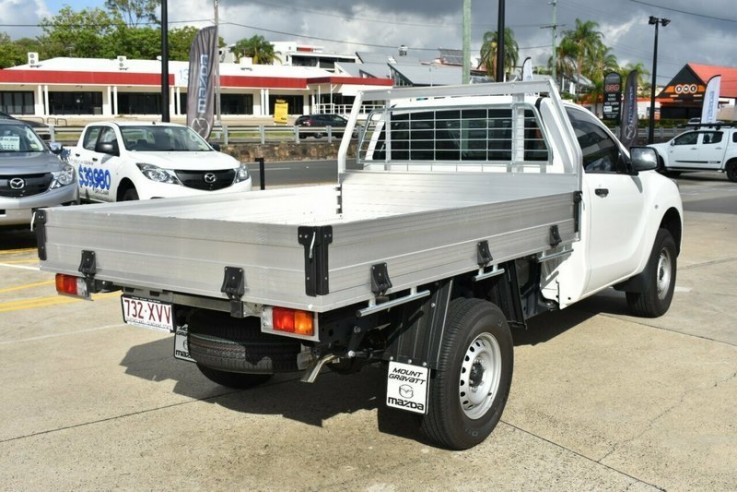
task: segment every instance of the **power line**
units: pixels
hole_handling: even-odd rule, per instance
[[[667,7],[640,0],[630,0],[631,2],[636,3],[669,11],[680,13],[686,15],[703,18],[711,20],[723,21],[726,22],[737,23],[737,19],[733,19],[702,14],[694,12],[677,9],[671,7]]]

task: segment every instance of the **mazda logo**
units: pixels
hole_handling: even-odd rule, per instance
[[[203,178],[204,182],[208,184],[212,184],[216,182],[217,178],[215,174],[209,172],[204,174]]]
[[[10,188],[16,190],[20,190],[24,188],[26,183],[24,179],[15,177],[17,178],[12,178],[9,182]]]

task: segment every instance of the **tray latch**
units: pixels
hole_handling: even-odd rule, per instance
[[[230,300],[230,316],[237,318],[245,318],[245,312],[241,299],[244,294],[246,289],[244,271],[242,268],[234,267],[225,267],[224,280],[221,288],[221,292],[227,295]]]

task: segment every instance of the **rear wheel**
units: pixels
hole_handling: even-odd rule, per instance
[[[663,315],[669,308],[672,301],[676,281],[677,253],[675,241],[669,231],[662,228],[658,230],[648,263],[643,273],[644,277],[644,286],[641,292],[627,292],[626,296],[629,307],[633,314],[642,317],[657,317]]]
[[[737,182],[737,161],[733,160],[733,161],[728,162],[726,166],[726,174],[728,179],[733,182]]]
[[[438,367],[431,377],[428,413],[422,417],[421,429],[430,439],[448,448],[460,450],[470,448],[482,442],[492,431],[498,423],[507,400],[511,384],[513,365],[513,341],[505,316],[499,308],[490,302],[477,299],[457,299],[451,302]]]

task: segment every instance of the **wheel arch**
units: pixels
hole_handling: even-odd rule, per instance
[[[123,196],[127,190],[131,189],[131,188],[135,189],[135,184],[127,177],[122,179],[118,185],[116,192],[116,201],[121,201]]]
[[[677,254],[680,254],[682,237],[683,230],[681,213],[674,208],[670,208],[664,215],[661,221],[660,228],[663,228],[669,231],[675,241],[676,245]]]

